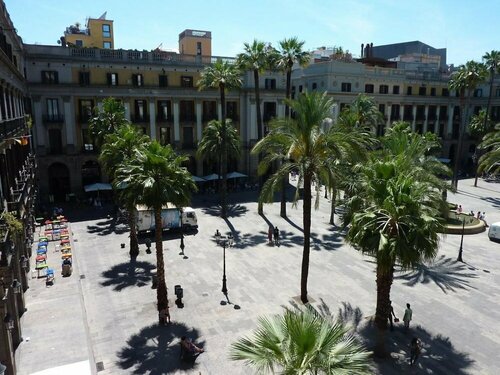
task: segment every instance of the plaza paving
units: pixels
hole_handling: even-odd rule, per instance
[[[185,237],[187,260],[179,254],[179,236],[166,234],[164,243],[167,281],[173,325],[162,327],[157,326],[156,292],[151,286],[151,273],[155,266],[155,254],[146,254],[144,243],[136,262],[131,263],[128,254],[128,234],[124,226],[107,217],[105,210],[81,208],[68,213],[73,235],[74,273],[69,279],[58,276],[54,286],[47,288],[42,279],[32,279],[26,296],[28,310],[22,319],[24,341],[17,350],[18,374],[22,375],[73,364],[81,370],[71,370],[70,374],[253,374],[252,370],[227,358],[230,343],[255,329],[259,316],[282,312],[284,306],[292,306],[300,290],[300,277],[302,232],[301,203],[296,208],[288,207],[289,220],[279,217],[279,203],[265,206],[265,219],[257,214],[257,205],[245,194],[232,195],[231,216],[225,221],[219,218],[214,205],[216,197],[198,198],[196,206],[200,232]],[[401,319],[406,302],[412,303],[413,317],[411,333],[405,333],[399,328],[390,334],[394,360],[375,364],[374,373],[390,374],[413,373],[442,374],[500,374],[500,361],[497,356],[500,349],[500,244],[489,242],[486,232],[464,237],[464,264],[455,262],[461,236],[444,235],[436,261],[413,272],[397,272],[391,295],[396,315]],[[330,203],[322,197],[319,210],[313,212],[313,235],[308,290],[314,306],[319,310],[341,316],[355,327],[361,338],[370,337],[369,317],[373,315],[376,301],[374,263],[345,244],[338,228],[328,225]],[[479,209],[486,212],[488,223],[500,221],[500,184],[480,182],[478,188],[472,188],[472,180],[460,181],[458,194],[449,194],[449,200],[461,204],[466,212]],[[216,245],[212,236],[217,228],[224,233],[233,232],[236,244],[226,252],[229,298],[232,304],[221,306],[222,248]],[[185,334],[207,350],[192,364],[179,361],[179,337]],[[413,334],[421,338],[425,350],[416,368],[408,367],[408,345]],[[267,245],[267,221],[279,227],[282,235],[281,247]],[[184,309],[174,306],[173,286],[180,283],[184,289]],[[59,270],[58,254],[51,253],[48,260]]]

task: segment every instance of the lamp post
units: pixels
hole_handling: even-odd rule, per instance
[[[463,240],[464,234],[465,222],[465,218],[463,218],[462,221],[462,230],[460,246],[458,256],[457,261],[462,262],[463,262],[462,256],[463,250]]]
[[[224,238],[223,238],[219,240],[220,245],[223,247],[223,269],[222,288],[222,292],[226,298],[227,300],[228,298],[227,296],[228,292],[227,287],[226,268],[225,253],[226,247],[228,244],[228,239]]]
[[[477,148],[476,148],[472,157],[474,172],[475,176],[474,187],[477,187],[478,177],[478,170],[477,172],[478,164],[478,158]]]

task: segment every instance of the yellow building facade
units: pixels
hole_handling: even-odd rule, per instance
[[[113,20],[109,20],[105,18],[106,14],[105,12],[100,18],[87,18],[86,29],[81,29],[79,23],[67,27],[62,38],[62,42],[66,45],[73,47],[85,47],[90,48],[113,49],[115,48],[114,41],[113,24]]]

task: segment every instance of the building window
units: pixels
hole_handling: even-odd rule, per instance
[[[313,91],[317,89],[317,83],[315,82],[313,83],[312,84],[312,89]]]
[[[389,89],[388,85],[380,85],[379,88],[379,93],[382,94],[388,94]]]
[[[442,91],[442,96],[444,97],[448,97],[449,95],[449,89],[447,88],[443,88]]]
[[[302,93],[303,89],[303,86],[301,85],[299,85],[299,93]]]
[[[398,85],[394,85],[393,88],[393,94],[398,95],[400,92],[400,86]]]
[[[381,114],[385,116],[385,104],[379,104],[379,111]]]
[[[434,88],[431,88],[430,93],[431,96],[436,96],[436,88],[432,87]]]
[[[365,93],[374,93],[374,85],[372,84],[365,84]]]
[[[112,47],[111,42],[107,41],[103,42],[103,48],[106,49],[111,49]]]
[[[425,96],[426,94],[426,87],[419,87],[419,96]]]
[[[193,77],[191,76],[181,76],[181,87],[193,87]]]
[[[496,96],[499,97],[500,97],[500,88],[497,88],[496,91]]]
[[[144,100],[135,100],[135,121],[145,121],[147,116],[146,113],[146,104]]]
[[[159,87],[168,87],[168,79],[167,75],[159,75]]]
[[[408,87],[407,88],[407,95],[412,95],[412,87],[410,86]]]
[[[90,84],[90,72],[79,72],[79,84],[83,86],[91,85]]]
[[[275,90],[276,88],[276,79],[271,79],[267,78],[266,80],[265,78],[265,89],[268,90]]]
[[[61,130],[59,129],[50,129],[48,130],[49,142],[50,154],[61,154],[62,152],[62,141]]]
[[[75,40],[75,46],[78,47],[83,47],[83,41],[81,40]]]
[[[341,91],[344,92],[351,92],[351,83],[345,82],[344,81],[341,85]]]
[[[182,127],[183,144],[183,148],[187,149],[191,149],[195,147],[194,146],[193,127],[185,126]]]
[[[89,152],[93,151],[95,147],[94,144],[93,140],[88,129],[82,129],[82,135],[83,151],[85,151]]]
[[[237,113],[238,113],[237,108],[237,102],[235,101],[229,101],[227,102],[226,103],[226,116],[231,119],[234,121],[232,122],[238,121],[239,119]]]
[[[171,116],[170,101],[166,101],[162,100],[163,101],[158,101],[158,120],[163,121],[171,121]]]
[[[87,123],[92,116],[93,103],[93,100],[86,99],[82,99],[80,100],[79,101],[79,113],[80,121],[83,123]]]
[[[118,86],[119,81],[118,80],[118,74],[116,73],[107,73],[107,82],[109,86]]]
[[[133,74],[132,77],[133,85],[137,87],[139,87],[143,86],[143,75],[141,74]]]
[[[160,144],[165,146],[171,143],[170,128],[168,127],[161,127],[160,130]]]
[[[49,84],[57,84],[58,82],[58,72],[56,71],[42,71],[41,74],[42,83]]]
[[[49,98],[46,102],[47,102],[47,117],[49,121],[53,121],[58,119],[59,115],[58,106],[58,99],[53,98]]]
[[[199,57],[200,56],[202,55],[202,44],[201,42],[197,42],[197,46],[196,53]]]
[[[477,89],[475,90],[474,91],[474,97],[482,97],[482,89]]]
[[[111,36],[111,28],[109,24],[104,24],[102,25],[102,29],[103,37],[106,38],[110,38]]]

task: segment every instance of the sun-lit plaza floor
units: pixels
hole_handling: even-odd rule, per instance
[[[251,369],[228,359],[229,343],[256,328],[258,316],[282,312],[283,306],[291,306],[300,289],[300,271],[302,252],[302,203],[296,208],[288,207],[288,221],[279,216],[279,203],[265,206],[265,218],[258,215],[256,203],[248,198],[251,194],[232,195],[231,215],[225,222],[217,216],[215,196],[197,199],[199,232],[185,237],[187,260],[180,255],[178,235],[166,235],[164,243],[167,282],[171,304],[172,326],[157,327],[156,291],[151,288],[151,272],[155,267],[155,254],[146,254],[144,243],[136,263],[130,263],[128,252],[128,234],[125,227],[107,218],[104,209],[78,209],[68,214],[73,234],[74,273],[69,279],[58,276],[54,286],[47,288],[41,279],[32,279],[26,297],[28,310],[22,318],[24,342],[17,349],[18,373],[22,375],[70,364],[88,361],[92,374],[161,374],[165,373],[212,374],[252,374]],[[395,359],[377,364],[376,372],[384,374],[418,373],[441,374],[496,374],[500,372],[500,244],[488,241],[487,232],[464,237],[464,263],[455,262],[461,236],[444,236],[435,262],[411,272],[398,272],[391,292],[396,315],[401,318],[407,301],[413,306],[412,332],[406,334],[398,327],[391,335],[390,343]],[[340,312],[349,323],[358,324],[357,330],[362,337],[369,336],[368,322],[375,309],[375,275],[372,261],[345,244],[339,228],[328,225],[330,203],[322,197],[319,210],[313,212],[311,257],[308,288],[315,307],[336,315]],[[449,200],[461,204],[465,211],[485,211],[488,223],[500,221],[500,184],[480,182],[478,188],[472,187],[472,180],[462,180],[457,195],[449,194]],[[229,298],[233,304],[221,305],[222,248],[216,245],[213,236],[216,229],[224,233],[233,232],[236,245],[226,251]],[[192,365],[179,361],[179,337],[185,334],[207,349]],[[414,334],[422,339],[424,351],[417,368],[407,366],[409,343]],[[282,239],[280,247],[267,245],[267,221],[280,228]],[[184,288],[184,309],[175,307],[173,291],[177,283]],[[56,269],[61,268],[57,253],[48,255]]]

